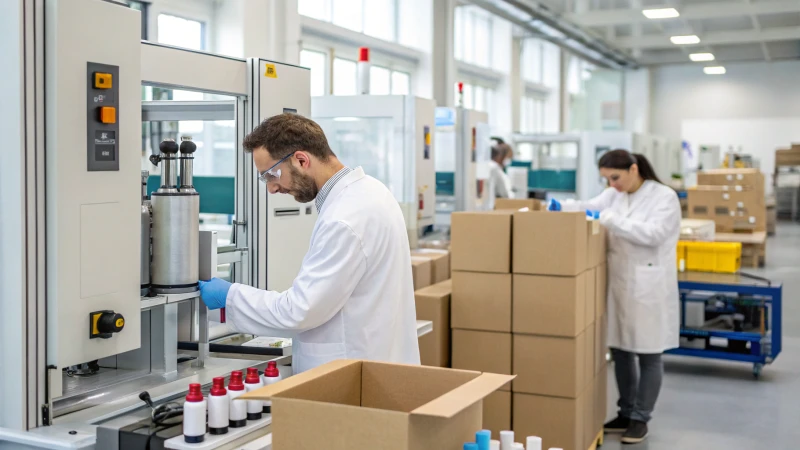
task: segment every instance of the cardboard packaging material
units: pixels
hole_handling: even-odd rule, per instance
[[[596,268],[596,272],[595,277],[596,281],[595,296],[596,300],[595,305],[595,322],[597,322],[600,318],[604,316],[607,309],[607,294],[608,272],[607,264],[602,264]]]
[[[594,428],[598,431],[602,429],[607,419],[607,414],[608,410],[607,406],[608,396],[608,371],[607,366],[604,365],[603,369],[599,371],[595,379],[595,388],[594,392],[595,398],[594,405],[595,415]]]
[[[514,274],[513,282],[513,324],[512,329],[514,333],[519,333],[574,337],[582,333],[586,327],[586,284],[587,271],[577,276],[571,277]]]
[[[608,352],[607,337],[607,321],[606,317],[602,317],[596,321],[594,325],[594,347],[592,352],[594,356],[594,360],[592,365],[593,369],[592,373],[597,374],[607,365],[606,357]]]
[[[413,283],[415,291],[431,285],[431,262],[428,258],[412,257],[411,258]]]
[[[587,386],[582,396],[584,400],[582,424],[584,428],[583,433],[584,440],[583,449],[587,449],[590,448],[593,442],[599,435],[600,429],[595,428],[595,421],[596,409],[595,402],[596,398],[595,389],[595,380],[594,376],[590,376]]]
[[[542,201],[535,199],[511,199],[499,198],[495,199],[494,210],[510,210],[519,211],[520,209],[527,208],[531,211],[537,211],[542,209]]]
[[[585,213],[535,211],[533,212],[514,212],[514,231],[513,272],[520,274],[575,276],[586,270],[588,240],[586,236],[587,225]]]
[[[467,271],[501,273],[511,273],[511,240],[513,211],[504,210],[483,212],[454,212],[451,216],[451,267],[453,271]]]
[[[450,341],[450,300],[452,289],[451,279],[419,290],[415,292],[416,316],[418,320],[429,320],[433,322],[433,331],[419,338],[419,345],[421,364],[427,366],[450,367],[451,346]]]
[[[585,391],[581,396],[573,399],[515,393],[513,395],[513,428],[516,436],[538,436],[542,438],[542,448],[560,448],[564,450],[586,450],[586,427],[585,422],[588,410],[594,411],[594,408],[586,408],[589,404],[594,402],[587,400]]]
[[[587,270],[582,276],[585,279],[586,293],[584,297],[585,301],[585,327],[595,322],[596,308],[596,296],[597,282],[596,278],[598,269],[595,267]]]
[[[505,332],[511,332],[512,284],[512,274],[506,274],[467,272],[457,272],[453,272],[452,284],[453,290],[451,300],[451,328]]]
[[[273,446],[277,449],[306,449],[351,450],[358,449],[405,450],[429,449],[460,450],[464,442],[474,440],[475,431],[482,428],[483,399],[511,380],[512,376],[409,365],[391,364],[357,360],[338,360],[243,395],[241,399],[272,401],[272,418]]]
[[[512,374],[512,335],[507,333],[488,332],[452,329],[452,365],[453,369],[459,369],[508,375]],[[508,391],[512,386],[504,385],[498,389]]]
[[[572,398],[577,398],[584,390],[587,379],[586,374],[587,370],[586,363],[587,342],[586,333],[582,333],[578,337],[572,338],[524,335],[517,334],[513,335],[513,373],[518,376],[512,385],[512,392]]]
[[[595,376],[595,360],[596,338],[596,325],[593,323],[588,326],[584,334],[586,339],[584,356],[583,385],[583,389],[585,389],[592,384]]]
[[[436,284],[451,279],[450,266],[450,254],[448,250],[430,249],[418,249],[411,251],[411,257],[420,257],[429,259],[431,262],[431,267],[432,271],[431,276],[431,283]]]
[[[587,259],[586,268],[593,268],[601,264],[605,263],[607,250],[607,233],[605,228],[600,225],[599,221],[595,220],[587,220]]]
[[[692,189],[687,192],[689,207],[689,218],[714,220],[716,224],[716,232],[725,233],[740,231],[766,231],[766,207],[763,192],[759,193],[755,191],[727,191],[700,189]]]
[[[800,148],[796,147],[793,145],[791,149],[782,149],[776,150],[775,155],[775,162],[776,166],[793,166],[800,165]]]
[[[701,171],[697,173],[697,185],[724,186],[739,186],[764,192],[765,177],[759,169],[753,168],[745,168],[741,169],[716,169]]]
[[[493,436],[499,436],[500,431],[510,430],[512,423],[512,409],[511,405],[512,401],[512,396],[511,392],[503,391],[497,391],[492,393],[483,400],[483,428],[491,431]]]

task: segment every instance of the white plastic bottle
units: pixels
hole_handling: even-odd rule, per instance
[[[189,391],[186,397],[183,409],[183,431],[185,442],[190,443],[198,443],[203,442],[206,428],[206,401],[203,396],[201,390],[201,385],[197,383],[193,383],[189,385]]]
[[[244,383],[246,392],[250,392],[263,387],[263,383],[260,376],[259,376],[257,368],[252,367],[247,369],[247,375]],[[247,420],[258,420],[262,418],[263,401],[257,400],[247,400]]]
[[[270,385],[282,380],[282,378],[278,369],[275,361],[269,361],[267,367],[265,371],[262,379],[265,386]],[[263,401],[263,411],[266,415],[271,413],[271,401]]]
[[[514,431],[500,431],[500,450],[513,450],[514,438]]]
[[[359,95],[366,95],[370,94],[370,71],[369,52],[369,48],[361,47],[359,50],[359,58],[357,66],[357,89]]]
[[[542,450],[542,440],[540,437],[534,436],[529,436],[528,438],[527,436],[526,446],[526,450]]]
[[[245,393],[245,387],[243,383],[243,373],[240,371],[233,371],[230,376],[228,387],[228,393],[230,401],[229,416],[229,426],[232,428],[238,428],[246,426],[247,410],[247,401],[236,401],[235,399]]]
[[[525,449],[522,443],[514,443],[512,447],[512,450],[525,450]]]
[[[222,435],[228,432],[229,421],[230,399],[224,385],[224,377],[214,377],[208,400],[208,419],[209,433],[213,435]]]

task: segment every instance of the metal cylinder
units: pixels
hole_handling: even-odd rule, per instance
[[[188,189],[194,189],[193,182],[193,163],[194,157],[190,155],[182,155],[180,159],[180,177],[181,179],[180,184],[180,188],[182,192]]]
[[[172,193],[159,190],[151,195],[151,203],[153,212],[151,285],[154,292],[160,294],[172,294],[192,292],[196,291],[199,277],[199,195],[195,193]]]
[[[176,189],[178,186],[178,158],[173,155],[170,155],[162,155],[161,168],[161,188]]]
[[[151,222],[150,203],[147,197],[147,183],[149,176],[149,171],[141,171],[141,194],[142,198],[141,209],[141,226],[140,249],[140,295],[144,296],[148,295],[150,286],[150,256]]]

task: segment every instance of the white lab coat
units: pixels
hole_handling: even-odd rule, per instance
[[[310,247],[292,287],[283,292],[266,291],[235,283],[229,291],[226,302],[227,321],[237,331],[256,335],[293,337],[293,369],[296,374],[337,359],[362,359],[411,364],[420,364],[409,244],[404,220],[400,207],[389,190],[380,182],[369,176],[359,167],[337,182],[330,192],[320,212],[311,237]]]
[[[503,167],[494,160],[489,160],[489,174],[487,190],[487,195],[486,210],[494,210],[495,198],[514,198],[512,190],[512,184],[509,176],[504,172]]]
[[[647,181],[633,194],[621,193],[610,187],[590,201],[577,203],[580,208],[601,211],[601,222],[608,230],[608,343],[610,347],[637,353],[660,353],[679,346],[679,300],[676,262],[676,246],[680,233],[681,209],[677,195],[671,188],[654,181]]]

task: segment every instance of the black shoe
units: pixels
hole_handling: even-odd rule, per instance
[[[630,425],[621,438],[621,442],[625,444],[634,444],[639,443],[645,440],[648,434],[648,428],[646,423],[636,420],[631,420]]]
[[[628,428],[630,424],[631,420],[622,416],[618,416],[618,417],[608,422],[604,426],[604,433],[621,433],[625,432]]]

